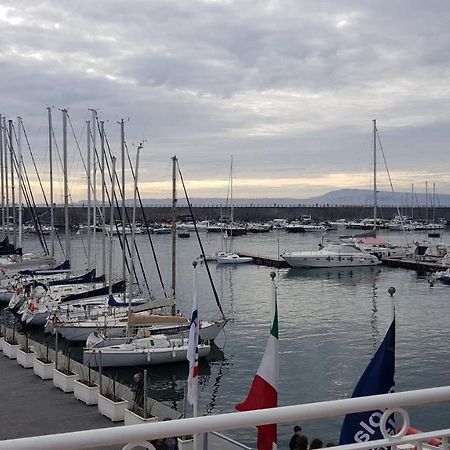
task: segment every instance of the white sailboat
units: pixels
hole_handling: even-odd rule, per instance
[[[235,227],[234,222],[233,188],[233,158],[231,155],[230,172],[230,225],[226,227],[224,233],[225,243],[225,247],[229,247],[223,252],[217,253],[216,259],[218,264],[234,264],[232,265],[250,263],[254,260],[250,257],[243,257],[236,253],[232,251],[232,240],[233,236],[242,234],[239,228]]]

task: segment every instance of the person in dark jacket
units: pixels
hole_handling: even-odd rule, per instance
[[[290,450],[294,450],[297,448],[297,444],[298,438],[301,434],[303,428],[297,425],[294,428],[294,434],[291,438],[289,444],[289,448]]]

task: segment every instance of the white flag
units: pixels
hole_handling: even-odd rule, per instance
[[[194,266],[193,300],[192,313],[189,334],[188,350],[187,355],[187,359],[189,362],[189,369],[188,386],[187,399],[190,404],[194,406],[194,410],[196,411],[198,396],[198,343],[199,331],[198,308],[197,290],[198,284],[197,270]]]

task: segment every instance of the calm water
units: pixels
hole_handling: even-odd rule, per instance
[[[397,318],[396,369],[396,391],[447,385],[450,371],[450,331],[446,320],[450,312],[450,287],[438,284],[430,288],[425,276],[407,270],[377,267],[354,269],[317,269],[303,270],[285,269],[277,271],[280,359],[279,405],[290,405],[349,397],[356,383],[383,337],[388,325],[389,305],[387,289],[393,285],[397,291],[395,297]],[[226,316],[231,319],[217,343],[224,353],[217,351],[215,362],[202,362],[199,412],[203,414],[234,411],[234,405],[244,399],[260,362],[267,340],[271,318],[271,268],[253,265],[226,267],[211,265],[211,270]],[[242,236],[233,240],[234,250],[255,254],[275,256],[283,251],[317,248],[320,234],[290,234],[280,231],[267,234]],[[182,411],[187,364],[149,368],[153,395]],[[201,253],[194,235],[188,239],[178,240],[177,259],[178,306],[183,313],[190,315],[192,296],[192,261]],[[444,406],[411,409],[413,426],[423,429],[447,427],[450,415]],[[212,295],[204,266],[199,266],[199,291],[200,318],[215,319],[220,317]],[[326,442],[339,440],[341,418],[301,424],[310,438],[319,437]],[[162,296],[147,237],[138,236],[139,246],[155,297]],[[170,273],[170,236],[153,236],[163,276],[169,287]],[[72,239],[75,265],[81,270],[86,261],[82,238],[75,235]],[[220,235],[202,233],[206,254],[221,249]],[[255,445],[256,430],[235,431],[232,436],[249,445]],[[423,239],[426,235],[390,233],[389,240],[402,243]],[[279,447],[286,448],[293,424],[279,426]],[[120,372],[119,376],[127,381],[138,368]],[[117,250],[114,259],[119,273],[121,257]],[[450,242],[450,233],[444,232],[441,241]],[[29,238],[30,247],[35,243]]]

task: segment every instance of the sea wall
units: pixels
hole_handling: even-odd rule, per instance
[[[299,218],[305,215],[309,215],[315,220],[323,221],[341,219],[361,219],[373,216],[373,207],[357,205],[353,206],[329,206],[325,205],[309,206],[285,206],[281,205],[263,206],[239,206],[234,208],[234,218],[238,221],[265,221],[280,218],[291,220]],[[226,209],[220,206],[209,205],[192,207],[196,220],[219,220],[222,215],[226,215]],[[172,217],[172,210],[170,206],[145,206],[144,210],[147,221],[156,222],[170,221]],[[425,207],[414,208],[414,219],[420,219],[445,218],[450,221],[450,207],[436,207],[433,212],[429,207],[428,213]],[[69,221],[71,225],[75,225],[86,222],[87,210],[86,206],[70,206],[69,211]],[[379,207],[378,216],[382,218],[389,219],[399,212],[396,206]],[[55,225],[62,227],[64,222],[64,213],[63,208],[58,206],[55,210]],[[38,207],[37,212],[42,223],[49,223],[50,219],[49,211],[43,207]],[[188,218],[190,214],[188,207],[182,206],[177,208],[177,218]],[[29,208],[24,208],[24,221],[32,220]],[[400,214],[411,215],[411,209],[400,210]],[[138,221],[142,221],[142,213],[139,208],[136,215]],[[116,209],[115,214],[116,219],[119,219],[120,210]],[[109,210],[107,207],[106,212],[107,223],[109,220]],[[126,209],[131,219],[131,206]]]

